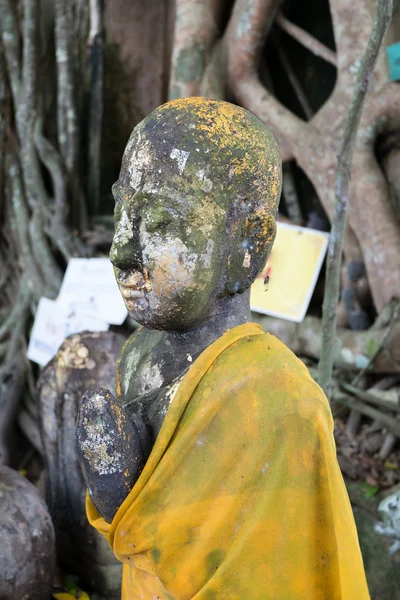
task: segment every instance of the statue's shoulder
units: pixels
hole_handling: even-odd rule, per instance
[[[158,353],[157,349],[162,345],[166,336],[165,332],[139,327],[127,340],[123,346],[117,360],[116,369],[116,385],[117,395],[121,398],[135,396],[143,386],[143,381],[151,378],[151,373],[157,360]]]
[[[244,336],[222,353],[216,362],[212,372],[214,377],[218,379],[218,386],[223,387],[224,380],[229,383],[228,387],[249,396],[253,395],[259,405],[265,406],[269,415],[278,418],[283,418],[289,414],[296,414],[303,419],[314,420],[318,412],[327,419],[331,419],[329,405],[323,390],[313,379],[304,363],[282,342],[272,334],[266,333],[256,335],[248,335]]]
[[[254,372],[261,371],[265,374],[271,375],[276,378],[278,373],[282,376],[304,380],[306,382],[313,381],[306,366],[285,344],[272,334],[268,333],[262,333],[255,335],[246,335],[239,339],[232,347],[231,361],[243,360],[243,364],[252,365]]]

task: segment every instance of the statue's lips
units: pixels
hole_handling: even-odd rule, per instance
[[[126,300],[131,300],[136,298],[140,298],[145,291],[150,291],[151,287],[149,283],[145,279],[142,273],[138,271],[126,273],[121,273],[117,276],[117,280],[121,293]]]
[[[122,296],[127,300],[130,300],[142,297],[144,292],[144,287],[142,290],[127,286],[119,285]]]

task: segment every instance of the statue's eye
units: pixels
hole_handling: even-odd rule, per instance
[[[153,209],[149,209],[142,211],[142,215],[141,215],[146,227],[146,230],[151,233],[159,231],[165,230],[168,226],[173,220],[173,216],[170,211],[164,208],[155,208]]]

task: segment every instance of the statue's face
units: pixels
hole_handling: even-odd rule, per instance
[[[211,312],[221,288],[219,284],[226,258],[225,211],[213,201],[206,175],[199,174],[194,184],[191,177],[184,177],[184,163],[185,155],[179,154],[179,149],[164,160],[160,160],[151,151],[151,146],[141,140],[140,135],[132,136],[125,152],[119,179],[113,187],[115,202],[115,232],[110,257],[115,267],[116,279],[130,315],[138,322],[150,328],[170,330],[183,330],[195,326]],[[179,187],[168,174],[168,159],[179,167]]]

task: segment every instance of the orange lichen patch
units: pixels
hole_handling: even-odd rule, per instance
[[[266,239],[267,243],[268,243],[272,240],[275,235],[276,231],[275,219],[270,215],[266,215],[266,216],[261,222],[261,231],[260,235]]]
[[[146,292],[150,292],[152,288],[151,289],[151,285],[148,271],[144,266],[143,271],[143,273],[145,282],[144,286],[143,286]]]
[[[168,295],[169,294],[176,291],[177,287],[183,290],[191,283],[191,265],[183,260],[179,260],[179,255],[165,254],[166,255],[160,256],[152,271],[152,288],[155,294],[160,297],[164,294]]]
[[[121,351],[117,359],[116,364],[116,394],[118,398],[120,398],[122,393],[121,371],[120,364],[122,359],[126,356],[130,346],[131,340],[129,337],[122,347]]]
[[[239,180],[243,177],[243,182],[253,180],[253,185],[259,188],[260,199],[272,209],[276,206],[279,199],[281,186],[281,165],[279,149],[272,134],[259,120],[242,108],[229,103],[200,97],[192,97],[172,101],[155,110],[163,122],[168,123],[170,113],[175,114],[175,122],[179,125],[189,125],[192,131],[193,147],[199,144],[209,148],[215,160],[228,169],[228,177],[231,184],[240,190]]]
[[[198,117],[199,121],[196,126],[197,129],[204,131],[210,136],[216,134],[224,136],[228,136],[232,134],[233,128],[233,123],[240,123],[245,119],[246,111],[232,104],[225,102],[218,102],[202,97],[191,97],[193,98],[181,99],[168,103],[165,107],[173,106],[175,108],[179,108],[186,110],[190,109],[191,112]],[[213,110],[212,114],[209,113],[212,106]],[[223,139],[222,144],[227,140]],[[217,105],[217,111],[214,110]]]
[[[216,204],[212,197],[205,197],[200,199],[200,200],[193,211],[190,216],[190,223],[201,231],[205,237],[213,234],[215,229],[221,221],[225,214],[224,210]]]

